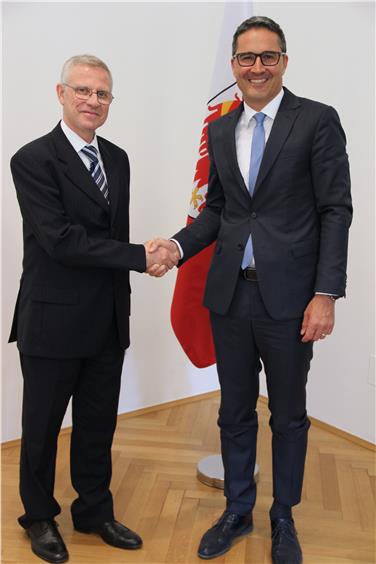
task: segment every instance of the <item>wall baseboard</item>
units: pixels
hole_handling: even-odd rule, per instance
[[[356,444],[362,447],[376,452],[376,444],[356,436],[348,432],[342,430],[330,424],[324,422],[309,415],[312,426],[317,427],[329,432]],[[260,395],[259,401],[267,405],[268,401],[268,398]]]
[[[215,398],[219,397],[219,390],[208,392],[163,403],[139,409],[118,415],[118,419],[121,420],[143,415],[149,413],[182,405],[206,399]],[[362,447],[376,452],[376,445],[371,442],[367,441],[329,424],[321,421],[313,417],[309,416],[311,422],[313,426],[317,427],[350,441]],[[20,439],[16,439],[1,443],[1,450],[12,448],[20,445]],[[70,434],[71,430],[71,427],[61,428],[60,435]],[[267,405],[268,403],[268,398],[261,395],[259,397],[259,401]]]

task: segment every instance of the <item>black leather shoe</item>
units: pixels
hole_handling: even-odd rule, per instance
[[[203,559],[211,559],[226,553],[231,547],[233,542],[236,538],[249,534],[253,529],[253,523],[251,514],[243,516],[226,510],[215,524],[203,536],[200,543],[198,551],[198,556]]]
[[[76,530],[83,533],[92,533],[100,535],[104,542],[114,547],[126,549],[137,549],[142,547],[143,542],[139,535],[115,520],[103,523],[100,527],[89,530],[87,530],[75,527]]]
[[[69,557],[69,555],[63,540],[57,529],[57,523],[53,520],[42,520],[40,521],[36,521],[26,528],[26,532],[31,540],[32,551],[39,557],[44,560],[51,563],[63,563],[67,561]]]
[[[301,548],[297,537],[297,533],[295,528],[293,519],[289,518],[281,518],[272,521],[272,560],[273,564],[301,564],[303,560]]]

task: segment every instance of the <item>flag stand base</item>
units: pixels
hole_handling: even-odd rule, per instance
[[[217,454],[203,458],[199,461],[197,467],[197,476],[198,480],[208,486],[215,487],[220,489],[224,489],[224,470],[221,455]],[[259,468],[258,464],[255,463],[254,478],[257,482],[259,474]]]

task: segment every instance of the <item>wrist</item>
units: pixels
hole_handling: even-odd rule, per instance
[[[325,294],[317,293],[316,296],[321,296],[319,297],[324,298],[333,303],[335,303],[338,298],[338,296],[333,295],[329,294]]]

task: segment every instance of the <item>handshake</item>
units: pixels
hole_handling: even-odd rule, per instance
[[[166,274],[168,270],[169,270],[176,266],[181,257],[179,249],[175,242],[173,241],[160,238],[155,238],[144,243],[146,255],[146,272],[151,276],[160,277]]]

